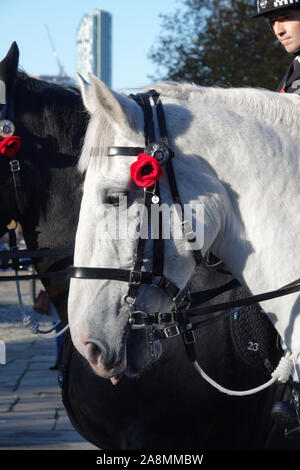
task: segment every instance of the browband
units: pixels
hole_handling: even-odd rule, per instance
[[[144,147],[117,147],[111,146],[106,148],[106,156],[115,156],[119,155],[128,156],[137,156],[141,153],[144,153],[145,150]]]

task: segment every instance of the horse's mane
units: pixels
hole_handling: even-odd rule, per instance
[[[34,135],[42,137],[52,136],[55,140],[63,153],[72,154],[75,148],[78,153],[78,143],[84,136],[88,120],[88,116],[84,108],[80,92],[74,88],[66,87],[34,78],[29,76],[23,70],[18,70],[15,83],[15,106],[18,107],[18,114],[23,113],[24,119]]]
[[[218,106],[224,106],[238,113],[246,114],[250,114],[263,121],[275,125],[280,124],[287,127],[292,131],[296,131],[299,135],[300,121],[300,103],[299,96],[294,94],[282,94],[264,89],[258,88],[232,88],[210,87],[204,87],[189,83],[163,82],[147,87],[146,90],[155,89],[163,96],[185,100],[194,102],[196,100],[201,101],[201,104],[206,104]]]
[[[274,126],[281,125],[291,134],[296,133],[298,136],[300,127],[300,99],[298,95],[290,94],[282,94],[263,89],[253,88],[234,88],[204,87],[189,83],[179,83],[166,81],[161,83],[156,83],[148,86],[142,90],[135,90],[135,92],[147,91],[153,89],[160,93],[163,101],[163,97],[167,97],[176,99],[189,101],[193,103],[206,104],[210,106],[222,107],[235,113],[239,113],[243,115],[252,115],[263,123]],[[97,150],[97,155],[104,156],[100,149],[104,149],[109,143],[113,132],[110,124],[105,116],[97,113],[91,117],[91,126],[88,126],[82,153],[79,162],[79,170],[83,172],[87,169],[91,156],[95,150],[95,144],[98,145]]]

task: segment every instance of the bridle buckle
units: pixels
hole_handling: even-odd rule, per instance
[[[11,171],[14,172],[20,171],[20,164],[19,160],[14,160],[10,161],[10,163]]]
[[[174,311],[172,312],[170,312],[167,314],[159,312],[157,316],[157,323],[160,325],[166,324],[167,323],[172,324],[176,322],[178,320],[174,317],[176,317],[176,312]]]
[[[142,272],[140,271],[131,270],[129,274],[129,285],[133,286],[137,286],[141,284],[142,282]]]
[[[182,308],[184,307],[189,308],[191,302],[191,298],[187,290],[186,289],[182,289],[184,290],[181,290],[175,295],[173,299],[172,299],[176,309],[178,308]]]
[[[167,327],[163,329],[166,338],[172,338],[178,336],[180,333],[179,329],[177,325],[172,325],[174,326]]]

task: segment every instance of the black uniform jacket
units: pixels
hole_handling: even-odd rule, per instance
[[[297,55],[293,60],[288,69],[286,73],[278,86],[276,91],[283,93],[293,93],[300,94],[300,55]]]

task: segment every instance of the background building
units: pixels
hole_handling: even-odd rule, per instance
[[[96,9],[90,14],[84,15],[78,27],[76,37],[77,71],[88,80],[88,73],[92,73],[102,80],[108,87],[112,87],[112,15],[101,9]]]

